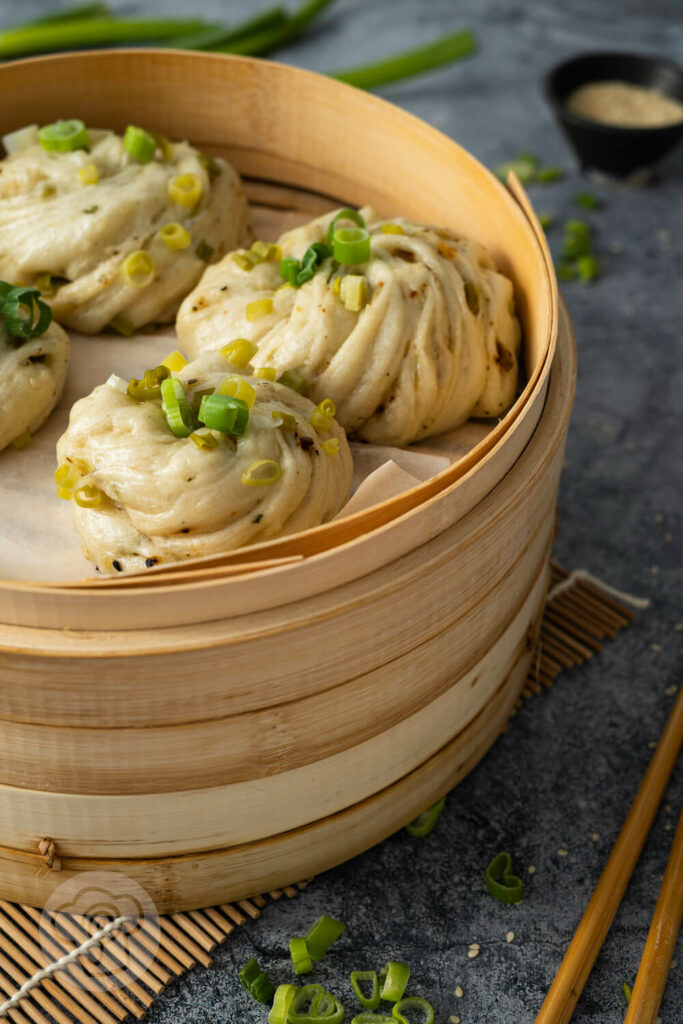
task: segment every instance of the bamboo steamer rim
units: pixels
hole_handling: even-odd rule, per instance
[[[452,140],[414,116],[377,97],[312,72],[269,61],[226,55],[143,48],[54,55],[9,62],[0,68],[0,94],[14,96],[22,93],[13,82],[37,72],[57,82],[68,77],[69,67],[88,73],[105,66],[125,71],[133,59],[143,80],[163,80],[163,71],[189,79],[194,69],[227,69],[229,74],[239,74],[251,89],[256,78],[267,78],[271,88],[290,86],[343,97],[344,103],[360,110],[376,123],[389,119],[412,138],[451,151],[469,174],[481,178],[483,172],[488,188],[492,186],[511,217],[520,222],[538,254],[543,271],[538,284],[548,316],[548,336],[543,358],[537,361],[522,393],[499,424],[463,459],[405,493],[350,516],[283,539],[276,539],[246,548],[248,561],[240,566],[240,573],[257,574],[265,579],[289,566],[260,567],[258,563],[282,556],[311,558],[336,545],[352,545],[355,538],[378,530],[438,499],[471,472],[476,471],[523,421],[523,413],[543,398],[555,351],[557,332],[557,289],[552,263],[544,234],[517,179],[510,177],[507,190],[472,156]],[[0,591],[29,594],[49,593],[56,600],[74,588],[67,584],[0,580]],[[87,593],[120,587],[120,597],[125,598],[127,579],[104,583],[87,584]],[[168,583],[175,592],[195,586],[192,579]],[[225,569],[244,560],[244,553],[238,552],[225,558]],[[199,572],[204,559],[180,564],[186,569],[196,567]],[[165,591],[163,586],[156,586],[155,594]],[[112,114],[110,121],[121,120],[117,114]]]
[[[224,619],[180,626],[138,630],[108,628],[102,632],[69,633],[60,629],[0,624],[0,650],[19,655],[30,653],[32,657],[69,658],[77,649],[79,657],[127,659],[139,656],[152,656],[171,650],[207,649],[219,645],[225,649],[238,638],[226,634]],[[510,475],[501,480],[492,494],[458,522],[458,531],[462,536],[454,551],[460,546],[485,540],[491,520],[505,514],[510,500],[514,503],[520,500],[520,492],[514,488],[513,479],[522,470],[529,472],[524,481],[527,487],[543,472],[565,440],[576,384],[576,344],[566,308],[562,302],[560,342],[550,383],[546,408],[534,436]],[[310,600],[287,605],[267,630],[285,637],[288,630],[311,620]],[[335,587],[334,598],[340,604],[348,601],[346,589]],[[323,565],[335,552],[324,552],[314,558]],[[243,617],[240,638],[248,637],[250,632]],[[536,451],[543,446],[543,457],[536,460]],[[504,492],[508,496],[500,507],[499,495]],[[269,608],[268,613],[272,618],[278,610]],[[87,594],[80,593],[81,600],[87,601]],[[264,572],[264,586],[270,577]],[[257,627],[261,632],[264,627],[261,622]],[[383,529],[392,529],[392,523]]]

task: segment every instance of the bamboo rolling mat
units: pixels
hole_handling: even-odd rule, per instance
[[[208,909],[165,916],[152,923],[146,921],[130,935],[122,918],[88,917],[63,913],[48,916],[33,908],[0,900],[0,1017],[21,1024],[114,1024],[133,1018],[142,1019],[157,997],[171,981],[198,965],[209,967],[213,950],[249,919],[257,919],[270,903],[283,897],[292,898],[309,883],[304,881],[269,893]],[[559,672],[580,664],[601,650],[604,639],[611,639],[634,618],[634,610],[623,600],[583,572],[570,573],[554,562],[536,655],[517,705],[552,685]]]

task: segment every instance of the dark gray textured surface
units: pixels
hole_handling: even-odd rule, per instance
[[[602,209],[585,216],[594,224],[605,275],[591,287],[564,286],[578,340],[580,375],[560,499],[560,530],[555,552],[568,568],[585,567],[618,587],[651,599],[652,605],[600,657],[561,677],[552,692],[529,702],[478,768],[451,795],[437,832],[422,842],[400,834],[320,879],[294,902],[282,902],[235,934],[217,956],[214,969],[197,971],[167,991],[150,1015],[151,1024],[180,1024],[263,1021],[267,1015],[238,988],[236,968],[255,954],[279,981],[290,980],[286,943],[323,911],[347,921],[348,931],[313,976],[346,997],[348,972],[395,958],[411,963],[415,991],[432,999],[439,1024],[456,1014],[464,1024],[523,1024],[534,1019],[637,789],[681,678],[681,545],[683,246],[683,149],[661,166],[657,179],[641,191],[585,182],[555,129],[539,92],[539,77],[550,64],[575,50],[600,47],[644,50],[680,59],[683,54],[683,4],[678,0],[516,0],[339,0],[307,39],[280,52],[280,59],[323,71],[362,62],[466,25],[475,28],[482,48],[473,60],[385,90],[385,97],[427,119],[491,166],[527,148],[570,169],[564,182],[531,191],[537,207],[564,219],[577,213],[572,197],[588,186],[603,199]],[[683,797],[683,771],[680,764],[624,901],[575,1014],[577,1024],[617,1024],[626,1012],[621,982],[634,979]],[[511,850],[528,886],[522,906],[504,908],[483,889],[482,868],[501,847]],[[680,944],[661,1012],[665,1024],[683,1022],[683,949]],[[204,1],[196,5],[208,16],[234,18],[267,3]],[[188,11],[178,0],[118,5],[125,10]],[[470,961],[468,944],[480,942],[481,955]],[[48,4],[23,3],[21,17]],[[557,253],[560,228],[548,234]],[[0,15],[10,23],[9,5],[1,4]]]

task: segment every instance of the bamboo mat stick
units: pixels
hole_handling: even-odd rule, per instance
[[[626,820],[587,908],[536,1019],[536,1024],[567,1024],[571,1016],[612,922],[648,834],[683,742],[683,689],[681,689],[676,702]]]
[[[683,917],[683,815],[682,811],[647,938],[624,1024],[654,1024],[666,984],[670,965]]]

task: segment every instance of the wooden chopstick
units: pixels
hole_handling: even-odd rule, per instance
[[[647,938],[624,1024],[654,1024],[663,994],[683,915],[683,811],[680,818]]]
[[[683,741],[683,689],[681,689],[630,811],[584,914],[536,1019],[536,1024],[567,1024],[571,1016],[609,929],[640,854],[660,803]]]

